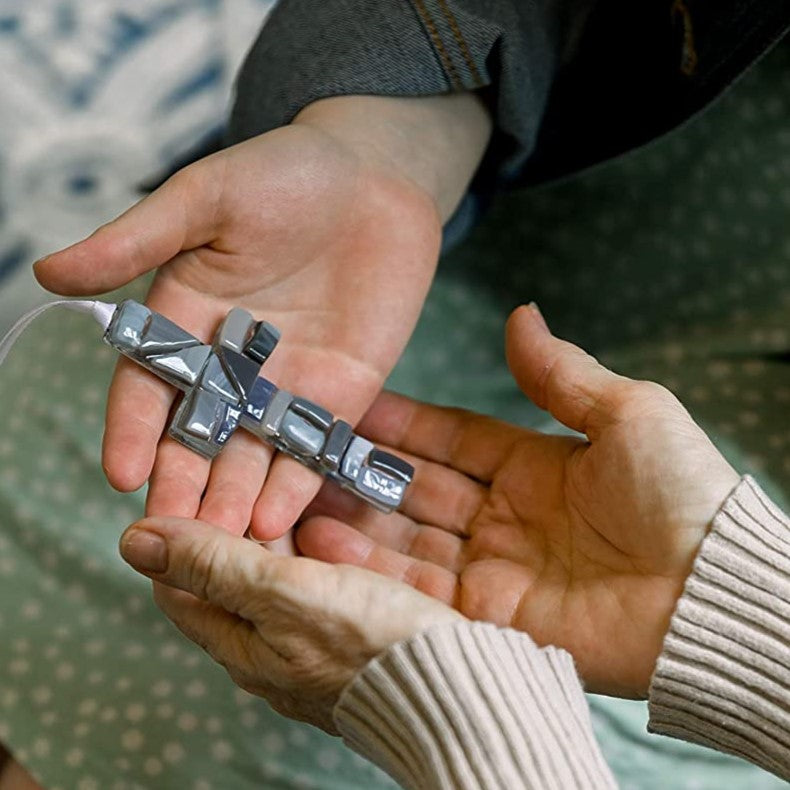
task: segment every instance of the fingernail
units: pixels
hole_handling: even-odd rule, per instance
[[[166,571],[168,566],[168,549],[166,541],[157,534],[145,529],[131,528],[125,532],[121,539],[120,552],[124,560],[137,570],[149,573],[162,573]]]
[[[550,330],[541,311],[536,302],[532,301],[526,306],[531,310],[533,315],[536,319],[541,327],[548,333],[550,333]]]

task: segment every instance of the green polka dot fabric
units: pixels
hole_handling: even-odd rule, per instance
[[[784,46],[765,59],[710,111],[674,134],[638,152],[561,184],[501,199],[468,242],[445,259],[410,348],[392,378],[393,387],[428,400],[461,405],[553,431],[559,428],[518,394],[503,362],[503,320],[514,305],[536,299],[556,333],[582,344],[624,374],[661,380],[682,398],[740,470],[752,472],[786,507],[790,471],[790,237],[785,232],[790,194],[790,52]],[[123,496],[110,491],[100,469],[100,447],[104,401],[114,356],[87,317],[57,313],[34,325],[14,350],[0,376],[0,591],[0,739],[48,790],[299,788],[392,788],[388,779],[329,736],[271,713],[265,703],[235,688],[223,671],[169,625],[151,603],[148,585],[119,560],[115,545],[123,528],[142,513],[143,494]],[[785,785],[743,762],[645,733],[645,704],[591,697],[594,723],[606,755],[625,790],[715,790],[742,787],[761,790]]]

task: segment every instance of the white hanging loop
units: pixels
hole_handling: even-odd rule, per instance
[[[3,363],[11,348],[25,330],[33,321],[52,308],[60,307],[91,315],[102,327],[105,332],[117,308],[115,304],[106,303],[94,300],[56,300],[37,307],[27,313],[20,318],[0,341],[0,366]]]

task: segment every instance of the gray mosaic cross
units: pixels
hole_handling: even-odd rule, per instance
[[[185,393],[168,430],[173,438],[210,460],[218,454],[238,427],[244,428],[315,471],[327,477],[386,513],[398,507],[414,474],[413,467],[396,456],[376,448],[371,442],[354,434],[352,427],[313,402],[290,394],[259,375],[262,366],[279,341],[279,331],[267,322],[256,322],[248,312],[237,307],[230,311],[221,325],[211,345],[205,344],[160,314],[131,299],[120,303],[103,337],[112,347]]]

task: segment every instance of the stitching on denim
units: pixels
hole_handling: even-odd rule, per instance
[[[461,89],[463,85],[456,68],[434,22],[423,1],[424,0],[413,0],[414,5],[427,28],[432,41],[438,53],[447,74],[454,89]]]
[[[479,72],[473,59],[468,45],[462,33],[459,25],[446,0],[437,0],[440,8],[446,19],[464,58],[474,81],[475,87],[483,87],[483,81]]]
[[[682,24],[683,41],[680,70],[684,75],[689,77],[695,74],[699,60],[695,43],[693,19],[685,0],[674,0],[670,12],[673,23],[677,24],[678,18]]]

